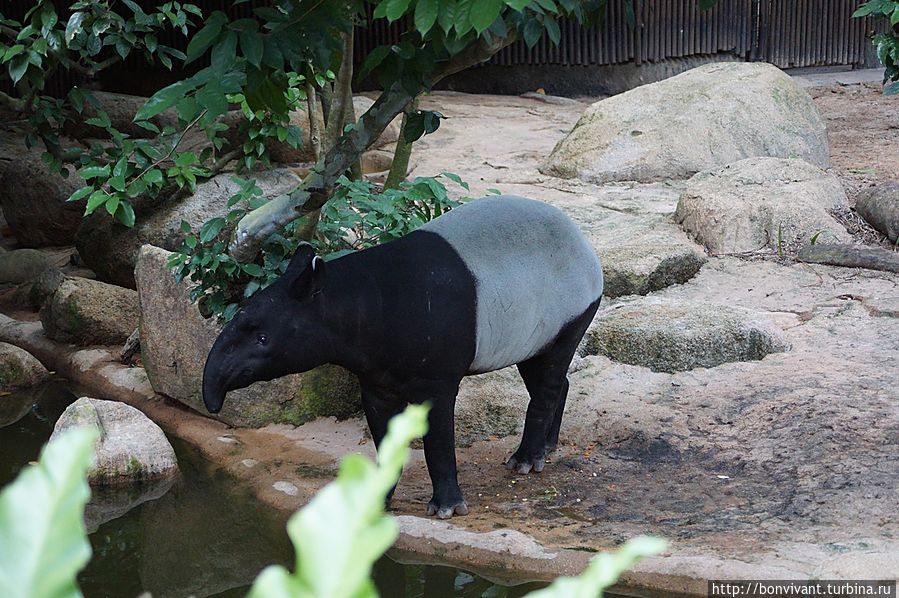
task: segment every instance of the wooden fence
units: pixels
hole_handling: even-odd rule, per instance
[[[698,55],[729,53],[748,60],[766,61],[782,68],[821,66],[877,66],[867,63],[870,22],[864,19],[851,19],[851,14],[860,5],[860,0],[722,0],[709,11],[699,12],[697,0],[635,0],[635,27],[627,26],[623,0],[611,0],[600,26],[585,28],[569,21],[561,22],[561,42],[555,47],[545,36],[531,49],[520,41],[504,49],[491,60],[492,65],[604,65],[655,62]],[[357,32],[356,57],[359,61],[376,46],[397,41],[402,29],[399,24],[389,25],[381,22]]]
[[[605,16],[598,26],[586,28],[569,21],[561,22],[561,42],[555,47],[545,36],[531,49],[520,41],[504,49],[490,61],[497,65],[611,65],[627,63],[643,64],[693,56],[727,53],[746,60],[769,62],[781,68],[824,66],[874,66],[869,48],[871,20],[850,18],[862,0],[721,0],[709,11],[699,12],[697,0],[635,0],[635,27],[628,26],[623,0],[609,0]],[[360,62],[375,46],[394,42],[400,37],[403,23],[388,25],[382,19],[371,26],[357,28],[355,59]],[[255,0],[237,5],[221,0],[193,0],[206,11],[226,8],[232,17],[250,16],[252,7],[266,4],[266,0]],[[7,17],[20,18],[32,4],[31,0],[4,0],[1,10]],[[63,76],[56,76],[47,92],[58,95],[73,84]],[[182,49],[186,46],[185,38],[178,33],[165,34],[161,42]],[[148,70],[136,57],[128,60],[127,71]],[[153,72],[145,72],[144,83],[157,79]],[[9,92],[9,81],[0,81],[0,89]],[[154,5],[154,0],[139,0],[142,5]],[[145,88],[132,90],[136,93],[149,93]],[[122,86],[131,86],[125,76]]]

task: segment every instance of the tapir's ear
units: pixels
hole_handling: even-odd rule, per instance
[[[316,255],[311,245],[303,242],[298,248],[287,269],[284,276],[295,297],[300,300],[305,300],[321,292],[324,287],[325,277],[324,261]]]

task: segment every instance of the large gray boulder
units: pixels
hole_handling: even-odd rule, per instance
[[[46,335],[54,340],[86,346],[93,345],[121,345],[138,326],[140,315],[137,293],[132,290],[85,278],[69,277],[59,282],[53,293],[46,298],[40,312],[40,318]]]
[[[170,250],[178,249],[185,236],[180,227],[182,219],[189,222],[196,231],[207,221],[215,217],[225,216],[230,209],[227,205],[228,199],[239,191],[239,185],[232,180],[233,174],[225,173],[199,184],[195,194],[177,202],[166,203],[154,208],[147,207],[140,212],[135,228],[126,228],[103,212],[87,219],[78,231],[76,246],[86,265],[92,269],[100,280],[135,289],[134,270],[138,252],[143,244],[151,244]],[[279,168],[273,170],[254,172],[252,176],[266,197],[273,197],[290,191],[298,186],[301,180],[290,168]]]
[[[55,425],[51,439],[71,427],[89,427],[98,430],[100,435],[95,446],[95,462],[88,471],[88,482],[98,485],[116,485],[158,480],[174,476],[178,471],[177,459],[171,445],[162,430],[151,420],[140,411],[121,402],[100,400],[88,397],[82,397],[67,407]]]
[[[49,379],[49,372],[35,357],[23,349],[5,342],[0,342],[0,390],[7,391],[35,386]],[[1,396],[0,403],[5,399]]]
[[[815,237],[818,242],[848,242],[852,239],[845,228],[829,214],[828,210],[847,207],[848,201],[838,178],[800,159],[751,158],[722,167],[700,173],[691,178],[680,197],[674,219],[712,254],[743,253],[768,249],[784,254],[794,254]]]
[[[136,272],[141,311],[141,325],[140,332],[143,363],[154,389],[205,414],[201,393],[202,373],[208,353],[222,327],[213,319],[204,319],[189,298],[189,283],[177,283],[166,265],[170,252],[147,244],[140,251]],[[353,375],[338,366],[321,366],[307,373],[254,384],[247,388],[229,393],[222,411],[213,417],[232,425],[257,427],[272,423],[286,423],[298,425],[319,416],[349,417],[361,408],[358,382]]]
[[[649,181],[665,179],[683,179],[701,171],[754,156],[798,157],[822,167],[829,167],[830,157],[825,124],[809,95],[779,69],[766,63],[717,63],[699,67],[663,81],[643,86],[598,102],[589,107],[570,133],[557,144],[541,169],[544,173],[565,178],[576,178],[593,183],[616,181]]]
[[[899,181],[889,181],[862,191],[856,199],[856,210],[870,225],[883,234],[893,243],[899,242]]]
[[[23,140],[11,137],[0,141],[0,207],[7,222],[20,245],[27,247],[37,247],[71,245],[76,231],[81,223],[84,207],[83,202],[66,203],[73,192],[83,185],[83,180],[71,171],[68,177],[50,173],[41,158],[42,151],[40,147],[26,148]]]
[[[729,362],[759,360],[772,353],[790,350],[790,344],[779,328],[762,314],[746,309],[708,303],[644,303],[628,305],[601,313],[590,330],[583,346],[586,353],[603,355],[618,362],[646,367],[656,372],[673,372],[712,367]]]
[[[9,251],[0,251],[0,283],[10,283],[17,284],[24,283],[39,277],[54,264],[51,257],[39,250],[27,248]]]

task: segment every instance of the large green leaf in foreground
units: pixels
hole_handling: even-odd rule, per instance
[[[93,457],[93,449],[97,434],[94,430],[73,428],[46,445],[41,454],[39,463],[27,467],[0,495],[0,596],[7,598],[39,598],[80,597],[81,593],[76,583],[76,574],[90,559],[91,549],[86,537],[83,519],[83,511],[90,494],[86,473]]]
[[[344,459],[336,480],[324,488],[303,508],[289,520],[287,530],[297,552],[296,572],[292,574],[281,566],[270,566],[259,575],[250,593],[249,598],[330,598],[334,597],[367,598],[378,595],[370,579],[372,565],[391,546],[398,536],[398,525],[395,519],[384,514],[384,500],[387,493],[395,484],[408,457],[410,440],[424,435],[427,425],[427,407],[411,404],[405,411],[390,421],[387,435],[378,450],[378,466],[357,453]]]

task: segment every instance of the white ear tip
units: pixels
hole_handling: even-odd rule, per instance
[[[311,263],[312,269],[314,272],[323,262],[322,258],[318,256],[314,256]]]

